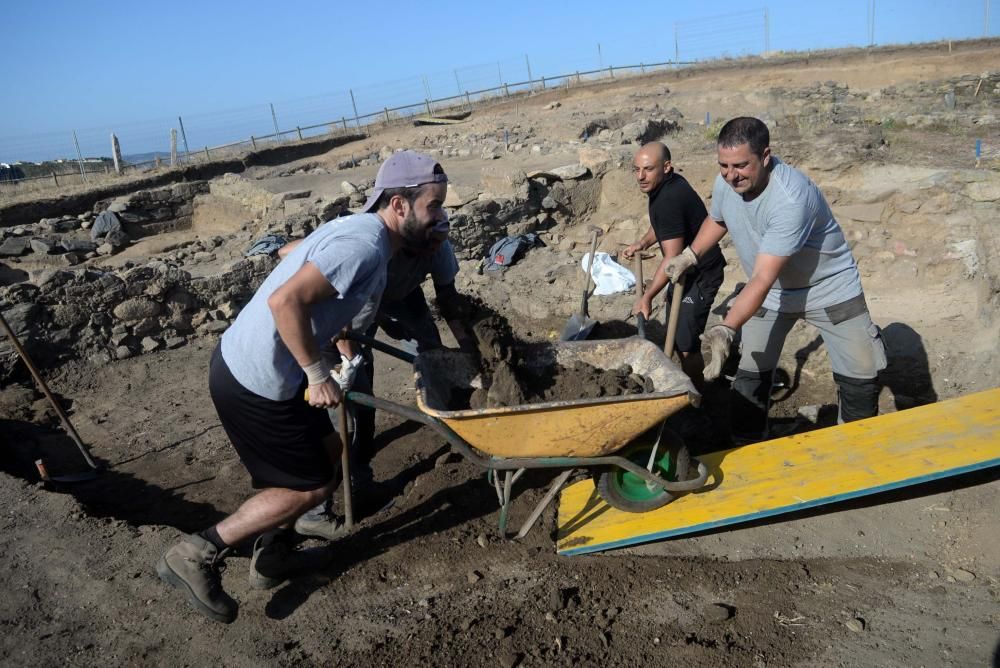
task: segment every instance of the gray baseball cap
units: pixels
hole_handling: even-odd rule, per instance
[[[364,213],[371,212],[384,190],[394,188],[415,187],[429,183],[447,183],[448,179],[437,161],[427,155],[410,150],[405,150],[393,154],[380,167],[376,177],[374,191],[365,203],[362,209]]]

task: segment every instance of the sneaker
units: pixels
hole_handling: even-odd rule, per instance
[[[284,531],[278,530],[264,533],[254,543],[250,566],[249,583],[252,588],[262,590],[270,589],[281,584],[294,575],[320,569],[329,563],[332,556],[327,549],[295,550]]]
[[[168,550],[158,562],[156,567],[159,577],[168,584],[181,590],[187,597],[188,601],[198,612],[215,621],[225,623],[232,623],[237,617],[238,603],[222,590],[221,579],[221,571],[224,567],[223,559],[228,550],[219,553],[217,549],[212,543],[197,535],[188,535]]]
[[[294,524],[294,531],[303,536],[317,537],[332,541],[346,535],[346,527],[343,518],[331,513],[315,514],[308,513],[299,517]]]

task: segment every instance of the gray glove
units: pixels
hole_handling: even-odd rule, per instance
[[[704,372],[704,381],[712,381],[719,377],[727,359],[736,333],[734,329],[722,324],[717,324],[708,329],[700,338],[704,342],[708,344],[711,355],[711,359]]]
[[[698,261],[698,256],[690,247],[686,247],[682,252],[669,260],[664,268],[664,273],[670,277],[672,283],[677,283],[682,275],[690,269],[696,266]]]

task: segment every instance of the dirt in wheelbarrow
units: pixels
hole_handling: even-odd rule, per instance
[[[540,365],[534,360],[521,357],[517,351],[526,344],[515,336],[509,324],[500,315],[490,315],[478,321],[472,329],[477,340],[483,387],[469,393],[457,392],[452,395],[451,410],[489,408],[566,400],[575,400],[654,392],[653,382],[626,365],[611,369],[602,369],[580,361],[567,366],[559,364]]]

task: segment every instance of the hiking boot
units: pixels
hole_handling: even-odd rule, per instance
[[[262,590],[270,589],[279,585],[294,575],[320,569],[331,561],[332,556],[327,549],[294,550],[285,531],[278,530],[262,534],[254,543],[249,575],[249,583],[252,588]]]
[[[338,539],[346,534],[346,527],[344,519],[332,513],[306,513],[298,518],[294,525],[295,532],[303,536],[317,537],[332,541]]]
[[[168,549],[158,562],[156,567],[159,577],[170,585],[181,590],[187,597],[188,601],[198,612],[215,621],[225,623],[232,623],[237,617],[238,603],[222,590],[221,579],[221,571],[224,567],[223,559],[228,549],[220,553],[212,543],[197,535],[189,535]]]

